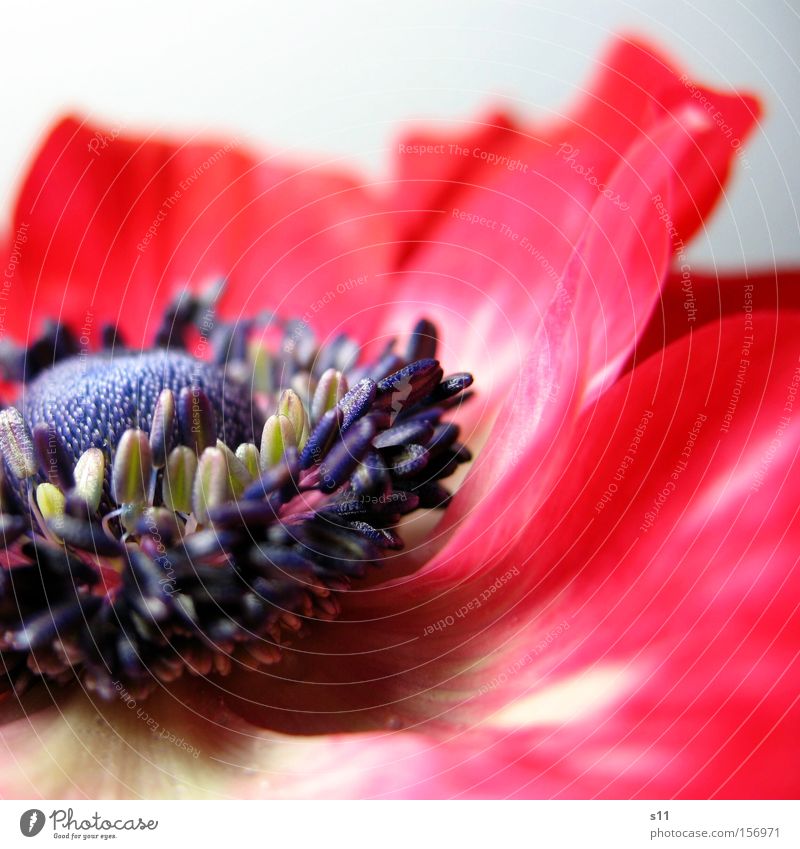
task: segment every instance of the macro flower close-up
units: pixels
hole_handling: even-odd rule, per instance
[[[374,175],[334,160],[272,153],[268,144],[215,133],[182,134],[118,126],[75,112],[54,122],[33,149],[9,205],[0,291],[0,436],[3,551],[0,582],[0,797],[19,799],[263,798],[778,799],[797,795],[800,489],[800,271],[792,267],[702,268],[686,252],[720,206],[763,114],[757,93],[710,86],[645,39],[611,37],[578,98],[547,117],[504,103],[454,121],[417,121],[402,130],[382,171]]]

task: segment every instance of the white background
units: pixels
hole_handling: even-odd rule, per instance
[[[0,184],[4,200],[0,220],[7,224],[12,192],[40,134],[56,116],[71,108],[112,124],[189,133],[215,130],[272,150],[284,148],[347,161],[374,172],[388,168],[397,127],[407,120],[428,121],[470,116],[487,104],[501,100],[523,114],[544,117],[565,109],[586,82],[593,63],[614,31],[648,34],[674,54],[700,80],[755,90],[763,96],[769,115],[746,152],[749,169],[739,167],[733,187],[705,235],[692,248],[692,259],[727,267],[799,259],[797,195],[800,188],[800,22],[796,0],[706,0],[697,4],[681,0],[546,0],[465,0],[385,2],[381,0],[268,0],[256,3],[236,0],[202,4],[164,0],[114,4],[93,2],[7,4],[3,9],[2,88],[3,132],[0,136]]]

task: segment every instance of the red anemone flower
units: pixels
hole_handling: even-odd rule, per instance
[[[5,409],[0,415],[5,555],[0,577],[0,653],[2,657],[0,795],[58,797],[783,797],[797,794],[798,660],[797,454],[800,443],[797,275],[773,273],[734,279],[696,273],[684,249],[718,199],[760,111],[754,98],[697,85],[642,43],[619,39],[573,112],[545,126],[502,115],[407,136],[398,146],[393,178],[369,183],[324,163],[301,166],[253,153],[238,141],[169,140],[66,119],[49,132],[23,183],[7,238],[0,312]]]

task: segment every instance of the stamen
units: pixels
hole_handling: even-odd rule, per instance
[[[164,389],[159,395],[154,409],[149,438],[153,467],[158,470],[165,466],[172,444],[175,416],[175,400],[173,392],[169,389]]]
[[[66,500],[63,494],[57,487],[50,483],[42,483],[37,486],[36,493],[36,501],[40,512],[45,522],[49,523],[54,520],[61,518],[64,514]]]
[[[32,442],[21,414],[14,407],[0,412],[0,451],[5,458],[12,473],[21,481],[36,475],[36,467]]]
[[[22,412],[12,406],[0,412],[0,527],[9,565],[0,566],[0,689],[22,689],[41,676],[60,683],[76,676],[103,697],[112,698],[121,680],[136,699],[183,674],[225,674],[238,662],[250,667],[278,662],[281,645],[315,619],[334,619],[340,610],[337,596],[404,543],[396,528],[403,516],[419,508],[443,507],[450,495],[439,482],[469,458],[456,425],[442,420],[446,410],[462,402],[473,378],[465,372],[444,378],[436,357],[437,328],[424,318],[415,326],[404,356],[390,343],[375,362],[358,364],[358,345],[344,334],[321,348],[304,322],[286,322],[280,353],[270,352],[249,336],[264,316],[234,327],[216,318],[209,363],[179,351],[101,353],[69,358],[70,336],[64,328],[51,327],[40,347],[57,353],[46,370],[31,352],[32,366],[18,365],[17,374],[38,375],[21,388]],[[186,345],[191,327],[207,320],[221,289],[206,296],[183,295],[169,308],[158,334],[160,344]],[[122,341],[108,328],[103,344],[118,349]],[[6,351],[0,362],[9,371],[15,356]]]
[[[190,446],[198,456],[206,449],[211,447],[215,444],[217,436],[216,417],[209,396],[199,387],[182,388],[178,403],[178,417],[181,433],[184,443]]]
[[[346,430],[356,421],[367,413],[376,397],[377,387],[375,381],[370,378],[364,378],[345,394],[338,406],[342,410],[343,414],[341,429]]]
[[[164,504],[168,509],[178,513],[189,514],[192,509],[192,495],[197,467],[197,458],[194,452],[186,446],[178,446],[169,454],[164,480],[163,496]]]
[[[289,418],[284,415],[274,415],[269,417],[263,429],[260,450],[261,466],[265,469],[280,462],[287,451],[297,448],[297,440],[295,428]]]
[[[341,402],[348,392],[347,382],[342,372],[332,369],[327,369],[322,375],[317,385],[311,404],[311,420],[315,423],[319,422],[323,415]]]
[[[112,476],[112,491],[115,501],[121,505],[131,504],[145,505],[147,497],[147,483],[152,473],[153,463],[148,437],[143,431],[131,429],[124,432],[115,453]]]
[[[32,431],[34,450],[39,469],[50,481],[55,486],[59,486],[65,490],[72,488],[74,481],[72,464],[66,454],[60,440],[45,425],[36,425]]]
[[[89,513],[95,513],[98,509],[102,495],[105,470],[105,458],[103,452],[98,448],[90,448],[80,456],[75,466],[74,473],[75,486],[74,491],[86,504]]]
[[[287,418],[291,424],[294,435],[294,445],[298,450],[302,450],[308,438],[309,432],[309,420],[304,406],[297,393],[290,389],[286,389],[280,396],[278,404],[278,414]]]

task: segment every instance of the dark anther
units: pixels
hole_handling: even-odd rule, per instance
[[[359,363],[359,346],[344,334],[321,346],[305,321],[285,322],[280,351],[260,348],[253,332],[258,323],[275,322],[273,314],[233,324],[215,314],[222,283],[206,294],[183,293],[171,304],[158,331],[158,345],[173,348],[138,354],[122,350],[111,327],[102,329],[103,352],[75,355],[75,336],[53,323],[28,351],[0,343],[0,369],[18,379],[38,374],[20,389],[21,407],[0,411],[0,532],[11,565],[0,570],[0,692],[21,691],[39,676],[59,682],[75,675],[101,698],[114,698],[120,681],[136,699],[183,674],[226,674],[243,653],[247,664],[280,660],[280,648],[307,619],[336,617],[340,609],[337,595],[404,545],[398,528],[403,517],[419,508],[443,508],[451,496],[440,482],[470,458],[456,424],[443,420],[447,410],[464,402],[473,378],[464,372],[444,378],[436,354],[439,333],[429,320],[418,321],[403,355],[392,340],[372,362]],[[183,351],[194,328],[207,340],[204,360]]]

